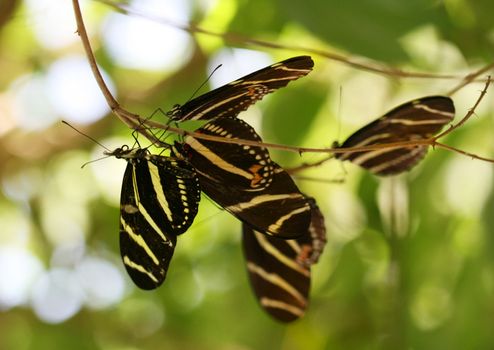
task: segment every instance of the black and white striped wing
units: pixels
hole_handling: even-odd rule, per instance
[[[363,127],[350,136],[342,145],[336,147],[358,147],[381,144],[427,139],[439,132],[444,126],[453,120],[455,112],[453,101],[449,97],[441,96],[430,96],[408,102],[393,109],[380,118]],[[427,146],[412,146],[410,147],[381,149],[361,152],[335,153],[336,158],[342,160],[348,160],[364,168],[377,175],[393,175],[409,170],[419,162],[425,155],[427,151]]]
[[[236,187],[242,190],[251,191],[258,191],[267,187],[272,180],[274,168],[267,149],[263,147],[234,144],[195,138],[191,136],[187,136],[182,144],[177,143],[175,147],[192,165],[195,169],[213,182],[225,183],[232,187]],[[227,117],[210,121],[195,132],[207,135],[235,139],[242,139],[251,141],[262,142],[261,138],[250,125],[239,119],[232,117]]]
[[[298,56],[274,64],[252,73],[232,82],[200,96],[182,105],[175,105],[168,115],[170,119],[175,121],[196,120],[206,120],[226,116],[236,116],[253,104],[260,100],[266,95],[276,90],[286,86],[290,81],[295,80],[310,73],[313,67],[313,62],[310,56]]]
[[[176,243],[177,235],[185,232],[192,223],[197,212],[200,195],[199,182],[194,172],[185,162],[173,160],[166,157],[147,155],[141,154],[134,158],[126,158],[128,162],[122,183],[120,217],[120,249],[122,259],[128,273],[135,284],[141,289],[154,289],[163,283]]]
[[[181,156],[190,163],[197,173],[202,191],[223,208],[258,231],[271,235],[286,238],[294,238],[306,231],[310,223],[310,205],[291,178],[282,168],[272,161],[264,148],[255,146],[247,146],[187,137],[184,143],[176,143],[174,152]],[[245,139],[251,141],[262,141],[249,125],[240,119],[232,117],[226,117],[213,120],[197,131],[201,133],[209,133],[213,130],[219,131],[219,136]]]
[[[310,266],[317,262],[326,242],[326,231],[322,214],[315,204],[315,202],[311,202],[312,212],[312,221],[308,231],[299,238],[291,240],[285,240],[274,237],[270,237],[254,230],[244,223],[242,239],[244,253],[246,260],[249,279],[255,294],[262,308],[273,317],[282,322],[291,322],[303,316],[308,305],[311,277]]]
[[[300,191],[287,172],[273,162],[275,169],[273,179],[270,185],[261,192],[243,191],[226,183],[220,183],[212,182],[206,175],[198,171],[198,175],[202,191],[214,201],[240,220],[259,232],[269,235],[284,238],[296,238],[307,231],[311,220],[310,203]]]

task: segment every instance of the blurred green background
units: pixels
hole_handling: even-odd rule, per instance
[[[299,175],[319,179],[297,181],[302,191],[316,198],[326,218],[328,243],[322,259],[313,269],[311,303],[304,318],[290,325],[278,324],[260,309],[250,289],[240,248],[240,223],[204,197],[193,227],[180,238],[165,284],[154,292],[140,291],[131,284],[120,261],[118,246],[119,196],[125,161],[109,158],[81,167],[85,162],[102,157],[103,149],[59,122],[64,119],[110,148],[133,143],[130,131],[109,112],[88,68],[75,27],[70,1],[40,0],[1,0],[0,11],[0,349],[95,349],[122,350],[145,349],[284,349],[492,349],[494,309],[494,201],[492,165],[442,150],[435,150],[412,172],[395,178],[379,179],[352,165],[332,161]],[[300,1],[226,0],[137,0],[129,2],[138,13],[123,15],[107,5],[83,0],[83,11],[97,59],[121,105],[145,117],[188,100],[215,66],[223,64],[202,92],[277,61],[307,52],[257,47],[233,47],[216,37],[188,34],[163,23],[161,18],[182,24],[190,20],[212,31],[241,33],[252,38],[331,51],[373,60],[407,70],[463,76],[494,60],[494,2],[487,0],[407,1],[377,0],[314,0]],[[265,98],[240,116],[259,130],[265,141],[311,147],[327,147],[402,102],[427,95],[445,93],[459,82],[453,79],[396,78],[367,72],[316,56],[312,74]],[[490,90],[471,121],[442,141],[480,155],[494,157],[493,95]],[[484,83],[472,83],[453,96],[459,119],[473,105]],[[322,155],[272,151],[273,158],[286,167],[320,159]],[[153,117],[164,122],[160,112]]]

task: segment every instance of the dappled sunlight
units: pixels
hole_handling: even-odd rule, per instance
[[[334,242],[339,242],[340,244],[344,244],[356,238],[361,234],[365,227],[366,221],[365,212],[362,207],[360,201],[351,193],[339,188],[337,188],[331,191],[331,195],[328,199],[328,206],[329,212],[325,213],[326,217],[326,223],[328,234],[330,234]]]
[[[150,336],[159,331],[166,319],[166,313],[161,302],[157,301],[154,297],[150,296],[146,298],[134,296],[126,299],[120,303],[117,312],[119,324],[121,322],[122,329],[130,335],[139,338],[144,338]]]
[[[143,18],[125,16],[121,14],[113,13],[108,16],[102,32],[105,47],[115,63],[120,66],[133,69],[156,70],[171,70],[176,69],[187,62],[192,53],[190,36],[180,30],[153,22]],[[149,0],[137,0],[130,3],[146,13],[150,13],[158,17],[172,18],[180,24],[188,22],[190,6],[188,1],[176,0],[171,1]]]
[[[46,48],[54,50],[59,49],[65,46],[76,43],[78,39],[74,32],[76,25],[74,17],[66,15],[72,11],[71,5],[68,1],[60,2],[57,0],[27,0],[23,3],[26,3],[28,20],[38,41]],[[81,1],[81,6],[85,5],[88,1]]]
[[[83,169],[77,169],[84,176],[90,173],[94,176],[97,188],[99,193],[106,202],[113,206],[118,207],[120,202],[120,195],[123,175],[127,164],[124,160],[113,157],[108,157],[103,154],[104,150],[99,146],[95,146],[93,150],[90,154],[90,160],[96,160]],[[114,138],[101,140],[99,141],[111,150],[112,150],[126,144],[130,146],[129,139],[121,138]],[[98,160],[103,157],[105,159]]]
[[[102,118],[109,112],[109,108],[96,83],[92,76],[90,68],[84,56],[67,56],[53,63],[46,75],[46,87],[47,93],[56,114],[67,121],[77,124],[87,124],[92,123]],[[111,92],[115,97],[116,93],[110,78],[103,71],[103,77]]]
[[[471,218],[478,218],[483,210],[491,190],[492,184],[492,166],[489,164],[469,159],[465,157],[455,157],[449,162],[448,166],[444,169],[445,179],[442,191],[444,192],[446,201],[445,204],[449,209]]]
[[[406,181],[403,177],[394,177],[390,178],[386,178],[380,181],[377,194],[377,200],[384,227],[388,236],[395,235],[402,237],[408,234],[409,230],[409,196]]]
[[[424,284],[417,292],[411,305],[411,314],[415,323],[420,329],[429,331],[439,327],[442,323],[448,319],[452,312],[452,304],[451,295],[448,290],[446,290],[440,286],[435,285],[431,283],[432,284]]]
[[[91,256],[85,256],[77,266],[77,277],[84,293],[84,303],[89,308],[98,310],[107,308],[118,303],[124,298],[125,288],[123,273],[122,269],[117,268],[114,263],[99,257]]]
[[[179,235],[164,283],[154,290],[140,290],[127,270],[166,266],[159,259],[164,240],[143,238],[146,234],[133,214],[137,211],[147,223],[162,214],[167,195],[154,204],[146,194],[139,193],[141,204],[150,200],[151,208],[121,206],[122,180],[128,161],[103,154],[125,145],[132,149],[151,145],[147,139],[126,127],[110,110],[92,74],[80,40],[70,1],[41,0],[5,1],[19,8],[0,16],[0,306],[0,348],[9,350],[80,349],[129,350],[167,349],[222,350],[426,349],[444,346],[453,349],[487,348],[494,343],[490,322],[494,308],[493,195],[493,165],[432,146],[421,163],[400,177],[378,177],[358,166],[335,159],[296,173],[294,178],[302,193],[315,198],[325,220],[328,241],[318,263],[310,268],[310,297],[304,317],[290,324],[279,324],[263,310],[252,289],[242,245],[242,225],[237,218],[202,194],[198,213],[189,229]],[[329,147],[405,101],[425,96],[445,94],[458,84],[462,76],[487,65],[494,24],[487,15],[494,12],[494,5],[449,1],[420,6],[414,2],[366,4],[355,0],[339,4],[315,0],[306,3],[227,0],[135,0],[118,2],[131,12],[120,11],[103,1],[81,1],[83,15],[99,69],[121,107],[153,121],[168,122],[165,110],[283,59],[299,55],[311,55],[315,64],[310,74],[267,96],[237,116],[258,131],[264,142],[305,147]],[[480,156],[493,156],[493,94],[490,86],[483,101],[467,123],[439,141]],[[456,110],[454,122],[458,122],[476,102],[489,70],[451,96]],[[328,154],[269,149],[272,159],[287,169],[326,158]],[[125,268],[119,240],[127,232],[131,238],[126,255],[158,253],[156,258]],[[256,272],[286,286],[260,257],[251,259],[266,270]],[[175,234],[171,222],[152,224],[151,234]],[[170,22],[227,34],[216,36],[175,28]],[[164,142],[184,141],[184,137],[150,128]],[[119,227],[122,208],[130,217],[131,234]],[[284,260],[279,245],[263,246],[278,261]],[[101,143],[102,147],[61,123],[61,119]],[[170,122],[170,126],[192,130],[202,124]],[[168,157],[171,150],[150,146],[149,153]],[[246,104],[259,97],[254,89],[247,91]],[[310,253],[293,244],[301,261]],[[224,102],[224,90],[213,101]],[[254,211],[256,219],[265,216]]]
[[[81,308],[83,304],[83,293],[80,288],[76,277],[72,270],[67,268],[54,268],[43,273],[38,279],[33,286],[31,299],[31,303],[33,310],[38,317],[42,320],[49,323],[60,323],[74,316]]]
[[[36,280],[43,272],[43,267],[39,259],[32,254],[27,250],[16,246],[2,245],[0,249],[0,311],[8,309],[16,306],[25,305],[28,303],[33,284]]]
[[[211,77],[210,81],[211,89],[213,89],[229,83],[238,79],[245,75],[269,65],[273,62],[269,55],[260,51],[241,49],[222,49],[212,56],[208,64],[208,71],[210,74],[217,68],[218,68]]]
[[[16,127],[20,127],[29,130],[41,130],[46,128],[55,123],[58,119],[54,109],[48,98],[48,93],[45,82],[45,78],[42,74],[35,73],[35,74],[23,76],[19,78],[12,84],[11,91],[13,98],[13,115],[16,121]]]
[[[23,76],[15,81],[10,88],[13,100],[13,111],[17,126],[29,131],[40,130],[47,128],[61,119],[65,119],[70,122],[78,124],[86,124],[97,121],[108,113],[109,109],[91,74],[88,63],[83,56],[73,56],[62,58],[52,64],[46,72]],[[113,91],[111,80],[107,76],[105,80]]]

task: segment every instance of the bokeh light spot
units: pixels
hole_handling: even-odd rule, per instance
[[[48,272],[41,276],[34,286],[32,297],[32,307],[37,316],[42,320],[49,323],[59,323],[64,321],[75,315],[81,309],[83,298],[83,294],[78,281],[73,271],[65,268],[57,268]]]

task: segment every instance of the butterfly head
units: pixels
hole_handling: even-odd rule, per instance
[[[140,158],[144,158],[148,155],[148,151],[147,149],[137,148],[129,148],[129,146],[125,145],[122,146],[110,152],[104,152],[104,154],[109,156],[113,156],[119,159],[127,159],[125,160]]]
[[[171,150],[172,156],[176,157],[176,158],[188,160],[191,158],[190,147],[187,143],[183,143],[176,141],[175,141],[174,145],[173,145]]]
[[[182,106],[179,104],[175,104],[172,108],[172,109],[167,112],[166,115],[169,119],[174,120],[179,120],[182,115]]]

